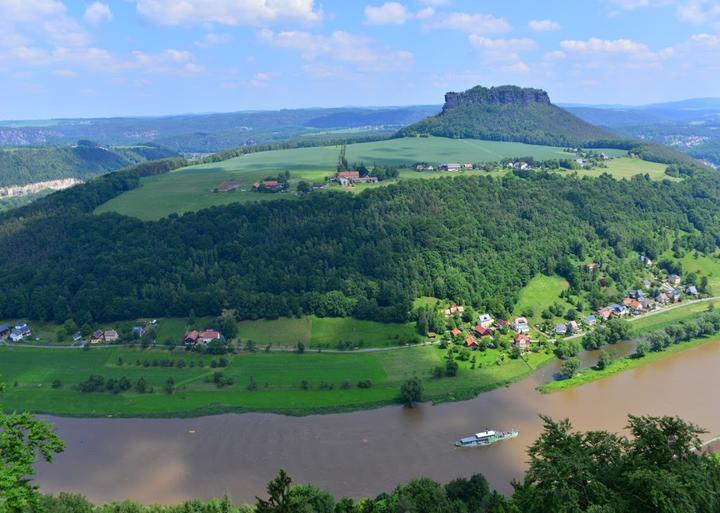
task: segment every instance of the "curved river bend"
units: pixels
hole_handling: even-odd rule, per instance
[[[97,503],[128,498],[144,502],[172,503],[191,498],[209,498],[227,493],[237,502],[252,502],[280,467],[287,469],[296,482],[309,482],[335,493],[354,497],[373,496],[420,475],[446,482],[453,478],[482,472],[499,491],[509,492],[511,479],[520,477],[525,467],[527,445],[537,437],[542,427],[538,414],[570,418],[576,428],[622,430],[628,413],[677,415],[703,426],[713,434],[720,433],[720,412],[713,391],[720,389],[720,342],[691,349],[602,381],[550,395],[541,395],[534,387],[550,378],[555,367],[549,366],[527,380],[482,395],[470,401],[414,408],[390,407],[361,412],[296,418],[267,414],[224,415],[190,419],[88,419],[50,418],[68,447],[51,465],[42,464],[36,479],[44,492],[72,491],[81,493]],[[519,438],[484,448],[456,450],[453,446],[454,439],[487,427],[520,430]]]

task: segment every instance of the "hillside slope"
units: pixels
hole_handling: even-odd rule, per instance
[[[68,178],[86,179],[144,161],[162,159],[177,155],[170,150],[157,146],[149,145],[105,148],[86,142],[74,146],[58,147],[41,147],[19,148],[0,150],[0,186],[19,185]]]
[[[583,121],[551,103],[547,92],[537,89],[525,89],[514,86],[506,86],[487,88],[478,86],[461,93],[450,92],[445,95],[445,104],[441,113],[405,127],[398,132],[398,136],[409,136],[428,135],[461,138],[468,138],[519,142],[557,146],[596,146],[601,141],[616,139],[612,134]]]

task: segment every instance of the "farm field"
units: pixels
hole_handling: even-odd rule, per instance
[[[114,212],[147,220],[156,220],[173,213],[179,214],[231,203],[280,199],[293,199],[299,197],[293,193],[261,194],[249,192],[253,183],[268,176],[274,176],[285,171],[290,171],[290,189],[294,190],[298,181],[321,182],[335,172],[340,150],[339,145],[263,152],[245,155],[220,162],[186,167],[161,175],[143,178],[140,187],[116,197],[97,208],[95,213]],[[398,139],[347,145],[346,158],[351,163],[363,162],[370,167],[374,164],[407,167],[419,161],[426,161],[436,165],[448,161],[479,163],[500,160],[504,158],[532,156],[537,159],[552,159],[572,156],[561,148],[518,143],[429,137]],[[222,193],[212,192],[217,186],[226,181],[242,181],[240,188],[234,191]],[[401,178],[437,178],[449,175],[441,172],[419,173],[413,172],[402,172]],[[363,184],[352,188],[352,192],[360,192],[376,185]],[[614,155],[624,155],[622,150],[603,150]],[[469,171],[461,174],[488,174],[481,171]],[[386,185],[394,181],[388,181],[378,185]],[[453,173],[449,176],[456,176],[462,173]]]
[[[598,177],[605,172],[619,179],[628,178],[640,174],[648,174],[652,180],[673,179],[664,173],[668,165],[639,160],[635,158],[624,157],[610,160],[606,162],[608,168],[597,168],[585,171],[583,170],[578,171],[579,174]]]
[[[291,414],[306,414],[366,408],[396,402],[401,382],[416,374],[424,381],[427,399],[440,401],[465,398],[522,378],[554,357],[544,353],[528,354],[528,361],[507,359],[497,365],[498,353],[495,349],[476,353],[482,368],[470,369],[470,362],[460,362],[459,376],[452,378],[431,378],[432,368],[443,363],[444,352],[436,347],[426,346],[384,352],[335,354],[324,353],[248,353],[227,356],[228,367],[214,368],[210,365],[217,357],[177,351],[116,348],[101,350],[48,350],[14,347],[0,349],[0,375],[9,386],[3,398],[4,408],[71,416],[186,416],[232,411],[270,411]],[[92,374],[118,379],[125,376],[134,384],[142,377],[153,391],[141,394],[134,389],[115,394],[108,391],[81,393],[76,386]],[[233,384],[220,388],[211,380],[218,371]],[[169,377],[175,381],[176,391],[172,394],[165,393],[164,384]],[[370,388],[361,388],[356,385],[363,380],[370,380]],[[161,364],[170,360],[176,364],[172,367]],[[59,380],[60,386],[53,389],[53,380]],[[256,389],[250,390],[249,383],[255,383]],[[182,359],[185,367],[176,366]]]
[[[241,321],[238,327],[238,336],[244,342],[251,340],[257,344],[264,345],[270,344],[283,347],[293,347],[300,343],[304,344],[306,348],[321,348],[334,349],[347,344],[358,348],[393,347],[413,341],[418,337],[413,323],[393,324],[347,318],[322,318],[314,316],[305,316],[298,318],[283,318],[271,320]]]

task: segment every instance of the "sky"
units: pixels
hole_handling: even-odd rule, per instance
[[[157,0],[0,0],[0,119],[42,119],[62,117],[128,116],[312,107],[441,104],[444,92],[464,90],[476,85],[514,84],[546,89],[555,103],[641,104],[697,97],[720,96],[720,0],[479,0]]]

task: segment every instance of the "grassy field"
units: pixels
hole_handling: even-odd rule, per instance
[[[563,278],[557,275],[553,276],[537,275],[520,291],[519,297],[513,313],[517,316],[521,315],[524,310],[533,309],[533,315],[529,318],[531,325],[541,321],[541,315],[542,311],[557,302],[567,308],[571,306],[564,300],[559,297],[561,292],[569,287],[568,282]]]
[[[387,347],[397,346],[412,341],[416,338],[414,323],[392,324],[348,318],[322,318],[314,316],[305,316],[298,318],[282,318],[274,320],[243,321],[239,323],[239,338],[244,342],[251,340],[257,344],[291,347],[303,342],[306,348],[336,348],[345,344],[360,348]]]
[[[685,350],[705,344],[719,341],[718,336],[703,338],[696,339],[688,342],[673,345],[661,352],[649,352],[642,358],[637,359],[633,358],[624,358],[613,362],[603,370],[596,370],[593,368],[586,368],[576,374],[573,378],[562,380],[554,381],[544,384],[539,387],[540,391],[546,393],[577,387],[591,382],[601,380],[618,373],[637,368]]]
[[[339,153],[339,147],[316,147],[255,153],[216,163],[192,166],[175,170],[167,174],[143,178],[140,188],[125,193],[98,207],[97,213],[113,211],[147,220],[158,219],[174,212],[181,213],[200,210],[204,208],[238,202],[259,201],[296,197],[287,193],[263,194],[250,192],[253,183],[268,176],[275,176],[284,171],[290,171],[291,178],[290,183],[292,189],[299,180],[321,181],[335,169]],[[243,181],[241,188],[230,192],[220,193],[211,192],[224,181]]]
[[[0,349],[0,378],[9,385],[2,401],[6,409],[21,409],[41,413],[77,416],[186,416],[232,411],[270,411],[291,414],[306,414],[367,408],[396,402],[401,382],[417,374],[424,382],[427,399],[439,401],[466,398],[483,391],[521,379],[553,357],[546,354],[529,354],[528,361],[507,359],[500,365],[495,364],[499,354],[494,350],[476,353],[482,368],[470,369],[469,362],[461,362],[458,377],[434,379],[429,376],[433,367],[443,364],[444,352],[432,345],[384,352],[335,354],[321,353],[259,353],[228,356],[229,364],[226,368],[210,368],[211,360],[216,357],[160,350],[143,351],[123,348],[80,350],[46,350],[14,347]],[[75,387],[91,374],[103,375],[106,379],[126,377],[134,383],[142,376],[154,389],[152,393],[141,394],[133,390],[117,394],[106,392],[82,393]],[[234,384],[219,388],[208,380],[218,371],[235,380]],[[151,361],[184,360],[185,368],[153,366]],[[167,378],[173,378],[177,387],[176,392],[169,396],[162,389]],[[371,388],[358,388],[357,383],[362,380],[371,380]],[[53,389],[51,383],[57,379],[63,385]],[[258,386],[253,392],[247,388],[252,381]]]
[[[597,168],[589,170],[579,170],[578,174],[598,177],[605,172],[619,179],[628,178],[640,174],[648,174],[652,180],[673,179],[665,174],[665,170],[667,165],[649,162],[627,157],[623,158],[617,158],[606,162],[608,168]]]
[[[706,312],[711,304],[716,308],[720,307],[720,301],[705,301],[679,306],[663,312],[640,318],[629,323],[631,330],[630,332],[632,336],[637,336],[650,331],[660,330],[670,325],[686,320],[691,320]]]
[[[336,146],[272,151],[250,154],[217,163],[198,165],[179,169],[167,174],[143,178],[139,188],[122,194],[97,208],[95,213],[116,212],[146,220],[155,220],[173,213],[183,213],[231,203],[297,198],[295,194],[286,193],[272,194],[260,194],[249,191],[253,183],[267,176],[274,176],[286,170],[290,172],[290,190],[301,180],[321,182],[335,171],[340,149]],[[351,163],[363,161],[369,166],[376,164],[406,167],[420,161],[430,162],[436,165],[447,161],[476,163],[500,160],[504,158],[530,156],[539,159],[563,158],[572,157],[560,148],[504,142],[439,138],[409,138],[347,145],[346,158]],[[244,182],[239,190],[223,193],[212,192],[220,183],[230,180]],[[401,178],[434,178],[448,175],[444,173],[413,173],[402,173]],[[360,192],[369,186],[363,185],[352,188],[352,192]],[[619,150],[604,150],[615,155],[625,154]],[[465,174],[484,173],[470,171]]]

